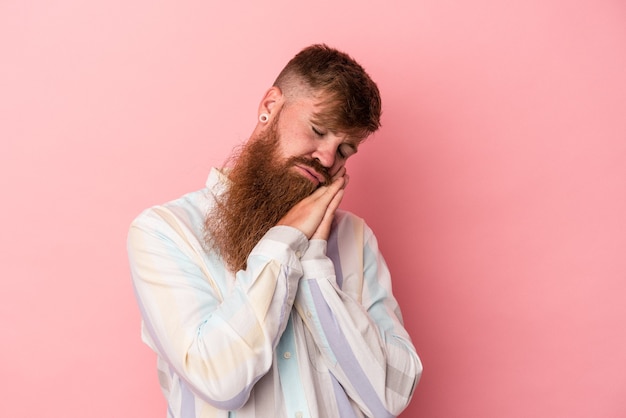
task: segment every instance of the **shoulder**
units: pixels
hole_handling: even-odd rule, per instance
[[[183,228],[188,231],[192,231],[196,235],[201,234],[203,227],[206,214],[210,207],[213,200],[210,191],[206,188],[188,193],[178,198],[162,204],[152,206],[144,210],[138,215],[134,219],[131,223],[131,229],[136,228],[152,231],[164,232],[172,229],[179,230]]]
[[[337,209],[336,213],[335,214],[335,223],[350,222],[364,222],[364,220],[360,217],[352,212],[341,209]]]
[[[195,225],[204,224],[204,220],[208,212],[214,204],[216,196],[222,192],[225,178],[219,170],[212,168],[207,179],[204,187],[198,190],[187,193],[175,199],[162,204],[152,206],[142,211],[133,221],[131,225],[158,225],[169,219],[177,219],[178,221],[191,227]]]
[[[364,241],[366,241],[373,236],[373,232],[364,219],[357,215],[351,212],[339,209],[335,212],[335,218],[333,222],[333,230],[337,235],[342,236],[348,234],[359,237]]]
[[[363,219],[351,212],[341,209],[337,209],[333,222],[334,228],[345,228],[345,226],[351,225],[353,226],[362,225],[365,223]]]

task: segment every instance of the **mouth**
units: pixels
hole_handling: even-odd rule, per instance
[[[297,170],[315,184],[319,186],[325,182],[324,176],[311,167],[304,165],[293,165]]]

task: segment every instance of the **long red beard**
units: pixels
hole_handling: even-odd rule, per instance
[[[313,192],[318,186],[291,169],[295,163],[305,164],[312,167],[327,178],[325,184],[330,182],[329,171],[316,161],[297,157],[281,161],[277,154],[279,138],[276,129],[277,117],[268,128],[262,137],[252,139],[242,147],[234,166],[228,174],[230,183],[226,192],[220,196],[213,209],[208,215],[205,222],[205,238],[208,245],[219,254],[233,273],[246,268],[248,256],[254,247],[267,231],[273,226],[298,202]]]

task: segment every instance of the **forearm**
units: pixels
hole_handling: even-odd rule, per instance
[[[132,225],[129,235],[129,254],[134,285],[144,321],[154,348],[192,388],[201,397],[219,408],[234,409],[244,403],[252,386],[271,367],[273,346],[284,329],[302,271],[296,253],[306,248],[307,241],[299,232],[284,228],[270,231],[249,256],[247,270],[238,273],[235,280],[223,276],[228,274],[201,256],[193,246],[181,241],[183,235],[159,223],[159,233],[155,233],[152,225],[145,222]]]

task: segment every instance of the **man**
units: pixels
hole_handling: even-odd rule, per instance
[[[258,126],[227,169],[211,171],[206,188],[144,212],[131,224],[128,246],[133,283],[143,319],[142,338],[157,353],[159,381],[168,403],[168,417],[393,417],[406,408],[421,374],[422,366],[403,324],[398,306],[392,294],[389,274],[373,234],[361,218],[337,209],[349,179],[344,165],[367,136],[378,129],[381,109],[378,89],[360,65],[349,56],[322,44],[305,48],[290,61],[260,102]]]

